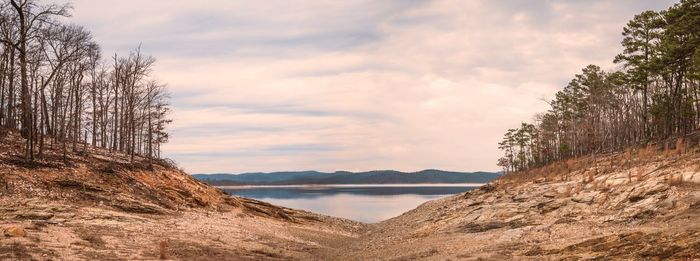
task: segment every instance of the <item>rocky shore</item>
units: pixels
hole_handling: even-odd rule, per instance
[[[26,161],[21,156],[22,144],[17,134],[10,133],[0,137],[0,260],[149,260],[160,259],[183,260],[265,260],[314,259],[313,251],[330,246],[328,242],[357,237],[359,232],[364,230],[365,225],[358,222],[325,216],[304,211],[275,206],[264,202],[230,196],[215,188],[198,181],[166,161],[153,162],[137,157],[132,161],[128,156],[88,147],[64,158],[60,149],[52,149],[51,143],[41,159]]]
[[[481,188],[458,195],[426,203],[400,216],[371,226],[344,251],[327,252],[324,259],[368,260],[383,259],[410,260],[416,259],[439,260],[583,260],[617,259],[638,260],[692,260],[700,258],[700,159],[696,153],[676,155],[669,153],[649,153],[643,157],[631,157],[629,152],[580,159],[506,177]]]
[[[700,153],[693,151],[630,151],[568,161],[521,173],[513,173],[475,190],[426,203],[400,216],[375,224],[366,224],[272,205],[258,201],[230,196],[195,179],[165,162],[148,163],[145,159],[130,160],[126,157],[99,150],[89,149],[71,156],[65,161],[58,151],[47,151],[44,159],[28,162],[17,156],[21,145],[6,136],[0,145],[0,260],[145,260],[160,259],[183,260],[530,260],[572,260],[603,259],[658,260],[664,259],[692,260],[700,257]]]

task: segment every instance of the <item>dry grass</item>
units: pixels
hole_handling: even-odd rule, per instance
[[[637,159],[640,161],[646,161],[647,155],[647,149],[643,149],[645,148],[641,149],[638,149],[637,152]]]
[[[627,148],[626,150],[625,148],[624,159],[624,163],[627,168],[628,168],[632,165],[633,153],[633,148]]]
[[[648,157],[647,156],[647,160],[653,160],[656,155],[657,151],[657,150],[653,144],[648,144],[646,148]]]
[[[646,180],[644,169],[632,170],[635,166],[639,166],[671,158],[680,160],[691,155],[700,154],[700,131],[685,136],[640,146],[629,147],[615,153],[596,154],[554,162],[544,166],[536,167],[523,171],[511,173],[500,178],[497,184],[504,185],[509,183],[520,184],[535,180],[547,182],[565,182],[573,180],[577,180],[584,184],[588,184],[594,181],[596,176],[616,171],[631,170],[627,175],[627,183]],[[696,171],[700,171],[699,163]]]
[[[637,181],[643,181],[645,178],[644,171],[641,167],[640,169],[638,169],[636,173],[636,177]]]
[[[676,140],[676,149],[675,147],[676,154],[680,156],[681,155],[685,153],[684,139],[685,138],[681,137]]]
[[[632,181],[632,173],[628,171],[627,174],[628,183],[630,183],[631,185]]]
[[[17,132],[7,131],[0,136],[0,186],[13,194],[30,196],[41,195],[51,199],[56,198],[71,200],[89,205],[102,203],[121,209],[134,209],[134,202],[155,205],[161,208],[158,213],[168,209],[199,208],[228,208],[226,201],[227,195],[215,188],[205,185],[187,174],[171,167],[158,164],[150,165],[147,159],[136,157],[132,163],[127,156],[119,153],[112,153],[105,149],[82,145],[78,146],[79,151],[68,153],[68,164],[63,161],[62,150],[58,149],[45,148],[43,159],[33,161],[22,159],[23,140]]]
[[[567,173],[571,173],[574,170],[575,166],[575,159],[570,159],[565,162],[565,164]]]

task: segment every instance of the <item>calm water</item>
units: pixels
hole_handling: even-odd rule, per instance
[[[262,186],[222,187],[227,193],[265,201],[277,205],[293,208],[306,210],[327,215],[346,218],[369,223],[385,220],[399,215],[418,206],[424,202],[473,189],[479,186],[478,184],[433,184],[405,185],[340,185],[318,186]]]

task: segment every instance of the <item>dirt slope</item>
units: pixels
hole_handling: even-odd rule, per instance
[[[162,162],[152,165],[139,157],[132,163],[127,157],[102,150],[81,147],[64,161],[59,144],[46,151],[43,159],[28,163],[19,156],[22,144],[15,133],[0,133],[0,230],[0,259],[45,260],[148,260],[162,258],[179,260],[543,260],[619,259],[648,260],[670,259],[691,260],[700,256],[700,154],[697,148],[687,149],[682,146],[648,148],[569,161],[505,177],[479,189],[426,203],[398,217],[372,225],[275,206],[262,202],[229,196]]]
[[[642,152],[628,152],[583,159],[558,164],[501,179],[479,189],[427,203],[398,217],[373,225],[344,251],[321,251],[318,255],[335,260],[412,260],[416,259],[435,260],[557,260],[606,259],[651,260],[667,259],[692,260],[700,256],[700,155],[694,150],[661,150],[649,149]]]
[[[217,189],[197,181],[187,174],[163,162],[150,163],[139,156],[132,163],[129,157],[79,144],[76,152],[67,153],[67,158],[63,159],[62,144],[49,144],[41,159],[26,161],[21,157],[22,139],[14,132],[0,131],[0,234],[0,260],[112,260],[157,259],[162,256],[178,260],[219,260],[308,259],[310,249],[327,247],[325,242],[354,236],[364,226],[360,223],[271,205],[263,202],[230,196]],[[73,151],[69,143],[68,150]]]

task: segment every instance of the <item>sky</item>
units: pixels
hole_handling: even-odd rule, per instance
[[[118,53],[125,55],[141,43],[143,52],[158,59],[151,76],[168,84],[173,109],[170,142],[163,146],[163,153],[191,173],[203,173],[311,170],[328,171],[342,170],[359,171],[382,169],[416,171],[429,168],[460,171],[497,171],[496,161],[502,154],[496,147],[505,131],[547,109],[545,99],[549,99],[586,65],[597,64],[607,70],[619,69],[611,60],[620,50],[621,30],[627,21],[644,10],[663,10],[674,3],[666,0],[575,1],[429,0],[277,0],[255,1],[205,0],[124,0],[118,1],[76,0],[70,21],[85,26],[101,45],[106,57]]]

